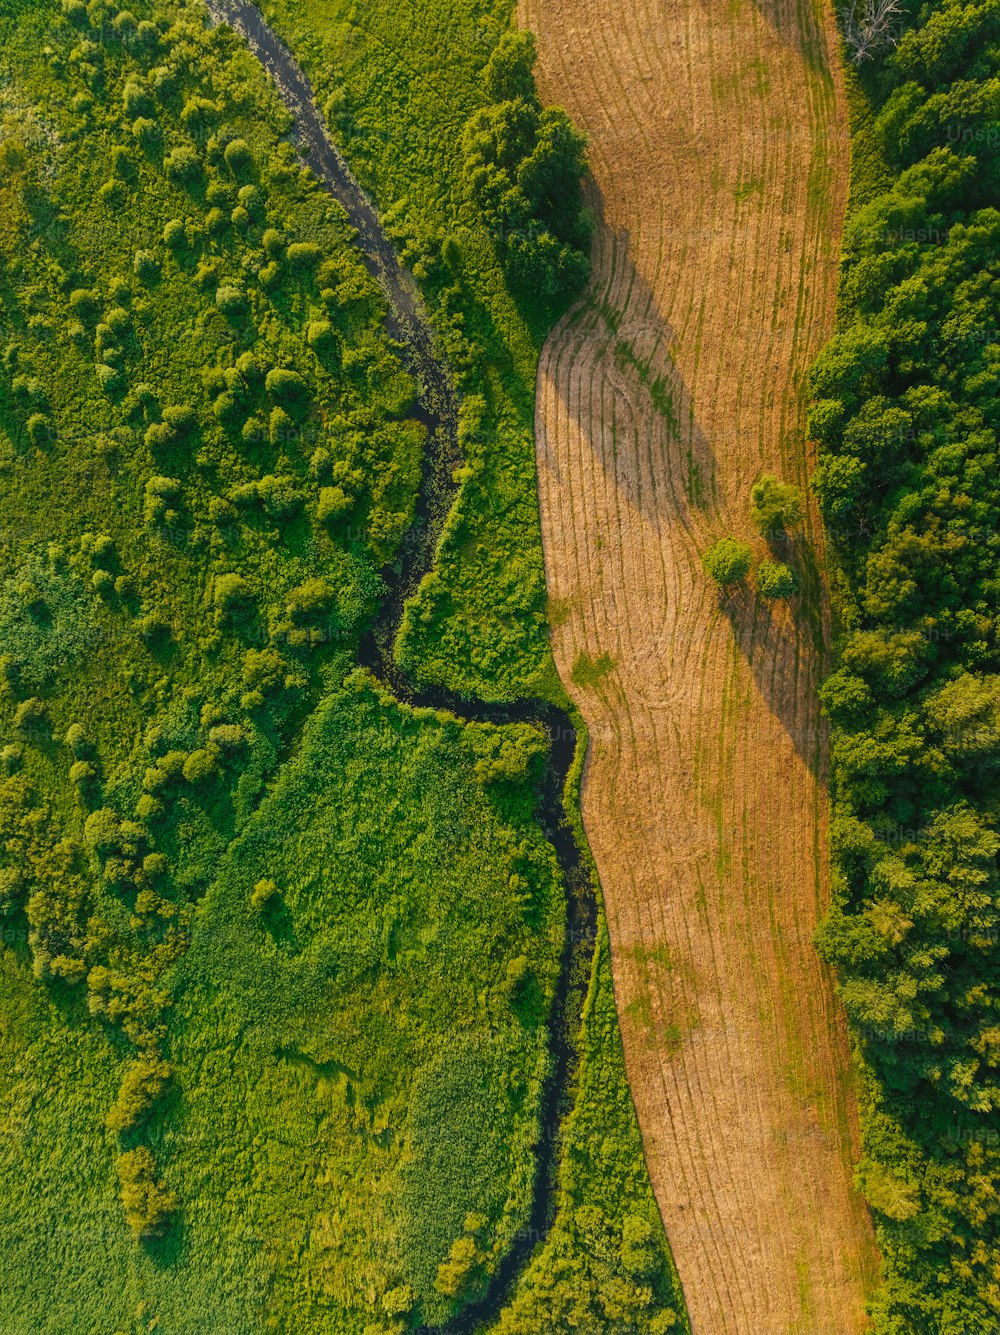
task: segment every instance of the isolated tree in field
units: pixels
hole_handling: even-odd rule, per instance
[[[702,563],[706,572],[719,586],[724,588],[742,582],[748,574],[753,554],[749,545],[731,537],[724,537],[707,549],[702,558]]]
[[[792,484],[784,483],[772,474],[763,474],[751,488],[751,522],[769,542],[778,539],[802,520],[802,497],[800,489]]]
[[[762,597],[771,599],[786,598],[792,595],[798,587],[798,582],[794,571],[785,563],[765,560],[761,562],[756,572],[756,582],[758,591]]]

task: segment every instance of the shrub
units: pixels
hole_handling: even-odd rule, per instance
[[[172,1075],[172,1070],[168,1063],[154,1053],[145,1053],[128,1068],[122,1080],[116,1101],[107,1116],[106,1123],[109,1129],[120,1134],[131,1130],[145,1120],[157,1099],[161,1097]]]
[[[92,574],[91,584],[95,592],[100,596],[104,598],[109,598],[112,594],[114,590],[115,580],[114,576],[107,570],[99,569]]]
[[[225,230],[229,223],[227,215],[223,210],[217,207],[212,207],[204,220],[206,229],[211,236],[218,238]]]
[[[122,306],[114,305],[109,307],[105,313],[103,323],[116,337],[122,337],[131,331],[132,323],[130,313]]]
[[[231,504],[223,497],[213,497],[209,504],[209,517],[212,523],[219,529],[230,529],[237,521],[236,512]]]
[[[797,589],[798,583],[795,573],[787,564],[770,561],[761,561],[756,573],[756,582],[758,591],[763,597],[773,599],[790,597]]]
[[[156,422],[149,425],[144,434],[144,442],[147,448],[154,453],[166,449],[173,444],[176,438],[176,433],[168,422]]]
[[[264,266],[258,271],[257,278],[262,288],[266,291],[272,291],[279,285],[281,278],[281,270],[279,264],[272,262]]]
[[[113,18],[111,26],[112,31],[119,40],[126,44],[130,44],[136,39],[138,28],[138,22],[134,14],[128,10],[122,10]]]
[[[302,507],[302,497],[296,488],[294,478],[268,474],[261,478],[256,485],[257,497],[269,517],[279,520],[288,519]]]
[[[147,117],[138,117],[133,123],[131,129],[136,140],[141,146],[147,149],[158,142],[160,130],[157,122]]]
[[[174,147],[166,156],[163,165],[166,173],[171,179],[189,188],[198,184],[203,178],[203,168],[197,152],[188,145]]]
[[[266,367],[257,356],[250,352],[243,352],[237,360],[234,368],[241,379],[249,386],[256,386],[262,383],[266,374]]]
[[[152,102],[148,89],[142,84],[131,78],[126,83],[123,90],[122,97],[126,115],[131,119],[148,114],[152,109]]]
[[[265,252],[271,260],[281,260],[285,254],[285,239],[281,231],[274,228],[267,228],[264,233],[262,239],[262,244]]]
[[[783,483],[772,474],[763,474],[751,488],[751,521],[761,534],[770,541],[780,538],[787,530],[800,522],[802,515],[802,496],[799,488],[791,484]]]
[[[226,163],[235,177],[246,176],[253,169],[254,163],[253,156],[249,144],[243,138],[235,138],[226,147],[223,155]]]
[[[157,1236],[163,1232],[177,1208],[177,1198],[174,1192],[166,1189],[157,1181],[155,1174],[155,1161],[148,1147],[140,1146],[118,1156],[117,1167],[126,1219],[137,1235],[145,1238]]]
[[[175,218],[167,222],[164,227],[162,236],[164,243],[173,250],[178,250],[186,246],[186,229],[182,220]]]
[[[288,443],[296,439],[299,433],[291,416],[281,406],[275,406],[270,413],[268,429],[270,444],[277,445]]]
[[[307,332],[307,341],[310,347],[319,352],[329,350],[335,343],[331,324],[327,321],[322,320],[318,321],[314,320],[309,324]]]
[[[160,267],[155,255],[150,250],[138,250],[134,255],[133,268],[136,275],[143,283],[148,284],[153,282],[159,277]]]
[[[122,181],[134,181],[136,173],[132,159],[127,149],[121,145],[116,145],[112,150],[111,159],[113,176]]]
[[[245,745],[246,737],[241,725],[220,723],[215,725],[209,730],[208,739],[211,745],[222,751],[234,752],[239,750]]]
[[[208,125],[218,112],[214,103],[198,94],[186,98],[179,117],[186,129],[195,133]]]
[[[172,638],[173,629],[169,621],[162,615],[156,612],[150,612],[136,620],[135,627],[137,633],[147,648],[153,649],[166,643]]]
[[[231,284],[223,284],[216,291],[216,306],[228,320],[237,321],[243,318],[248,312],[249,308],[246,294],[239,288]]]
[[[165,405],[162,410],[162,416],[165,423],[179,436],[185,436],[193,432],[197,425],[197,415],[192,407],[186,405]]]
[[[266,378],[265,387],[268,394],[283,403],[300,406],[308,402],[309,396],[308,386],[302,376],[295,371],[279,368],[269,372]]]
[[[239,206],[243,208],[250,218],[258,218],[263,215],[265,202],[263,192],[255,185],[245,185],[239,189],[237,198]]]
[[[12,775],[19,770],[23,762],[23,747],[18,744],[8,743],[0,751],[0,769],[6,775]]]
[[[660,1268],[661,1259],[653,1227],[647,1219],[634,1215],[626,1215],[622,1228],[622,1240],[620,1253],[623,1266],[627,1273],[639,1280],[650,1280]]]
[[[299,242],[288,245],[287,258],[289,264],[298,269],[315,268],[322,256],[322,252],[319,246],[309,242]]]
[[[69,304],[72,311],[78,318],[86,322],[93,321],[99,312],[100,304],[96,293],[89,289],[76,289],[70,294]]]
[[[213,412],[220,424],[226,427],[233,427],[238,423],[241,413],[240,403],[235,394],[227,390],[216,397],[213,403]]]
[[[213,588],[213,599],[217,624],[221,624],[232,619],[246,610],[252,605],[253,599],[252,592],[246,580],[237,573],[233,572],[218,576],[215,580]]]
[[[143,787],[146,792],[154,794],[161,791],[175,781],[183,777],[184,767],[188,757],[183,751],[171,750],[157,760],[155,764],[146,769],[143,779]]]
[[[22,702],[17,708],[14,715],[14,725],[19,731],[28,732],[33,732],[40,729],[47,721],[47,709],[45,703],[36,697],[32,697]]]
[[[160,35],[154,23],[147,20],[141,20],[138,25],[135,44],[140,49],[148,56],[155,53],[160,43]]]
[[[125,379],[123,372],[119,368],[102,362],[95,365],[95,371],[101,387],[108,395],[117,393],[124,389]]]
[[[73,753],[77,758],[90,756],[93,750],[93,744],[88,737],[84,728],[80,723],[73,723],[68,729],[64,737],[64,743]]]
[[[121,824],[117,812],[105,806],[93,812],[87,819],[84,826],[84,838],[89,847],[99,854],[107,854],[118,848],[121,835]]]
[[[250,907],[255,913],[262,914],[280,898],[280,890],[276,883],[269,879],[261,879],[255,885],[250,896]]]
[[[69,777],[71,782],[81,787],[88,785],[96,779],[97,772],[93,764],[86,760],[77,760],[70,766]]]
[[[702,563],[706,573],[723,588],[743,581],[749,572],[752,556],[749,545],[731,537],[724,537],[711,546],[702,556]]]
[[[321,523],[331,522],[340,519],[350,511],[353,505],[353,501],[340,486],[328,486],[320,489],[317,507],[317,520]]]
[[[163,804],[150,793],[142,793],[137,801],[135,810],[138,818],[145,821],[153,819],[163,813]]]
[[[36,412],[29,417],[26,426],[29,442],[34,446],[39,447],[49,442],[52,438],[52,425],[50,419],[44,414]]]
[[[193,785],[197,785],[205,782],[214,777],[218,772],[218,755],[214,750],[206,748],[193,750],[188,756],[184,764],[183,773],[185,780]]]
[[[165,522],[182,495],[182,485],[179,480],[161,475],[155,475],[145,483],[145,519],[148,524],[159,524]]]

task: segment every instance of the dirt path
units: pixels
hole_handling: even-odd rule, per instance
[[[749,535],[749,485],[763,468],[804,482],[811,465],[802,442],[804,372],[831,328],[848,156],[842,89],[830,71],[831,23],[804,0],[628,0],[521,0],[521,20],[539,34],[541,89],[589,133],[600,215],[591,297],[548,340],[540,372],[537,434],[546,564],[554,609],[556,657],[567,684],[581,653],[612,658],[613,669],[580,674],[572,687],[593,733],[583,810],[607,899],[628,1064],[652,1172],[697,1335],[840,1335],[860,1330],[876,1258],[867,1215],[850,1187],[853,1129],[844,1024],[810,939],[825,902],[826,738],[814,703],[828,614],[814,577],[795,619],[782,604],[770,613],[748,598],[724,611],[699,566],[699,552],[724,531]]]

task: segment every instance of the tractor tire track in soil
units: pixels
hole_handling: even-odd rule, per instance
[[[789,557],[803,572],[803,592],[792,608],[741,594],[723,603],[700,567],[700,553],[726,531],[750,539],[749,489],[761,470],[804,484],[813,463],[804,441],[806,370],[832,329],[840,233],[846,197],[848,139],[833,17],[820,0],[635,0],[614,6],[586,0],[521,0],[520,21],[538,34],[540,91],[588,133],[597,224],[591,287],[546,343],[540,367],[536,430],[544,544],[557,663],[591,730],[582,809],[605,895],[628,1070],[652,1177],[697,1335],[850,1335],[865,1328],[864,1305],[877,1265],[870,1220],[851,1184],[856,1132],[845,1021],[811,940],[827,901],[827,735],[816,707],[830,617],[815,556],[823,541],[814,512]]]

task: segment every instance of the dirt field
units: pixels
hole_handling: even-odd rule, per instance
[[[697,1335],[843,1335],[864,1329],[863,1302],[877,1263],[865,1209],[850,1188],[853,1128],[844,1024],[810,939],[825,902],[826,738],[814,703],[828,616],[806,545],[794,551],[807,585],[794,613],[741,598],[724,607],[699,567],[699,553],[724,531],[749,536],[748,489],[763,468],[804,483],[810,469],[803,435],[804,372],[831,328],[848,156],[842,91],[830,68],[830,17],[791,0],[628,0],[522,0],[521,20],[538,33],[542,95],[564,106],[589,134],[599,217],[595,273],[588,300],[555,331],[542,360],[537,428],[544,537],[558,662],[592,729],[583,811],[607,899],[628,1064],[653,1176]]]

